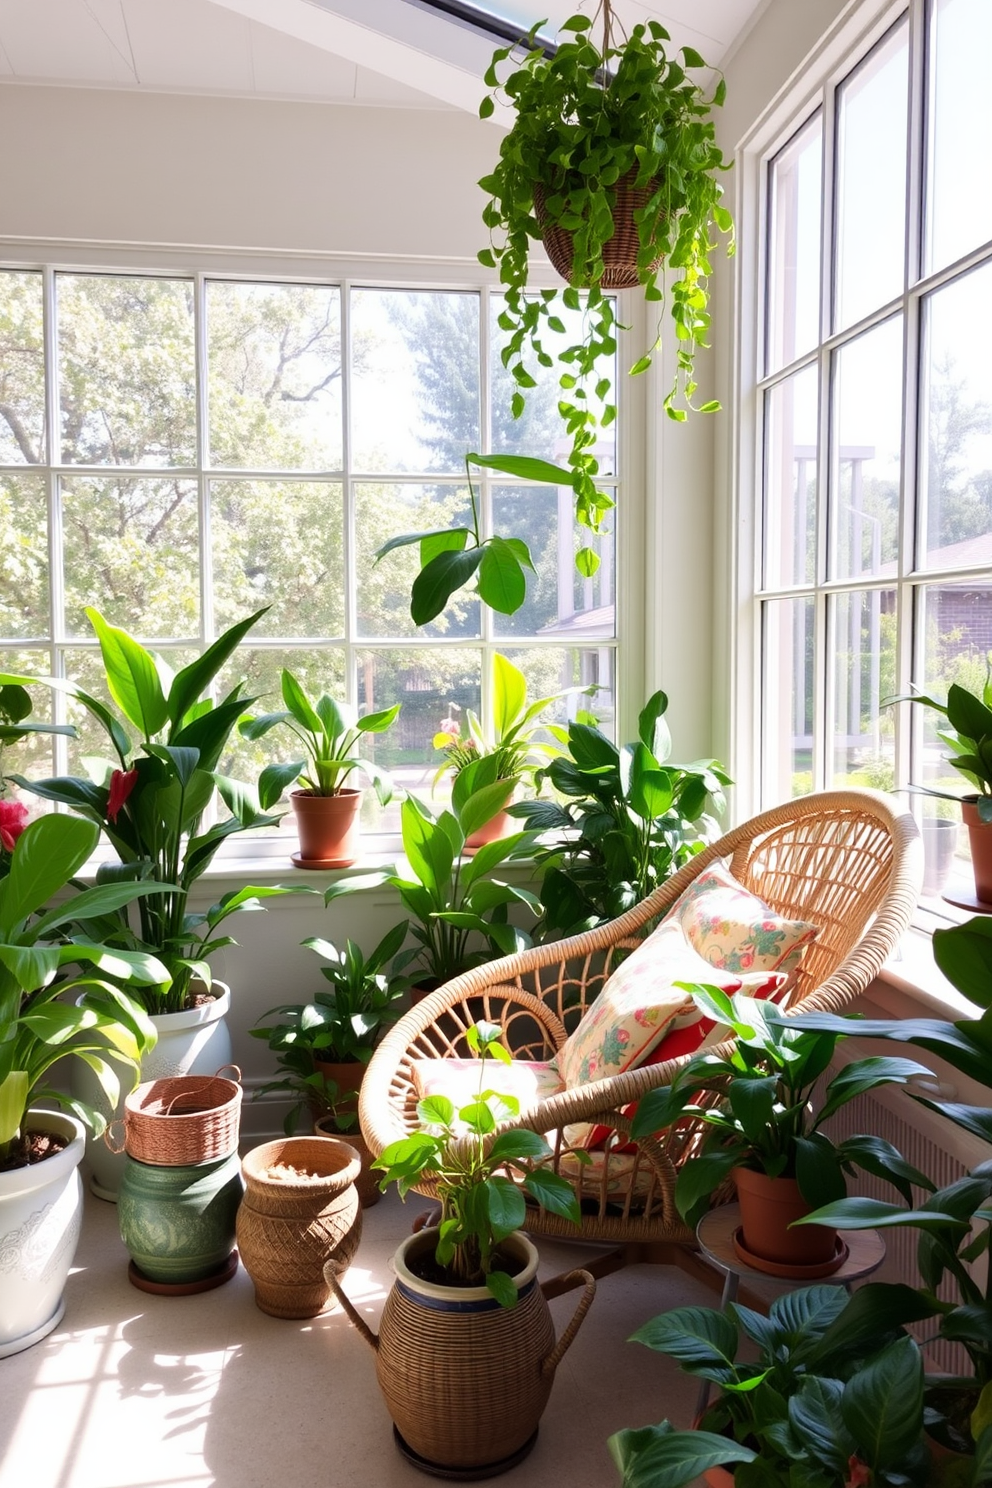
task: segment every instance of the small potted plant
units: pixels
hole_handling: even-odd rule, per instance
[[[767,1317],[734,1303],[725,1312],[697,1307],[675,1309],[650,1321],[631,1338],[676,1361],[684,1373],[719,1387],[717,1398],[700,1416],[695,1430],[677,1431],[670,1422],[620,1431],[609,1439],[609,1448],[621,1476],[621,1488],[681,1488],[702,1475],[715,1488],[734,1481],[742,1488],[792,1488],[803,1482],[822,1488],[911,1488],[931,1482],[931,1457],[924,1438],[923,1365],[918,1345],[900,1328],[879,1331],[854,1343],[846,1334],[846,1315],[858,1304],[839,1287],[815,1286],[796,1290],[772,1301]],[[739,1357],[743,1333],[749,1341],[746,1361]]]
[[[448,718],[433,739],[434,748],[442,750],[445,757],[435,776],[435,786],[444,775],[450,774],[454,782],[464,779],[459,795],[468,795],[478,786],[499,783],[506,787],[505,803],[484,826],[467,836],[466,849],[472,850],[507,833],[511,822],[505,807],[522,781],[533,778],[537,768],[559,754],[566,735],[561,726],[540,719],[547,708],[574,688],[528,703],[526,681],[522,672],[500,652],[493,655],[493,729],[488,736],[475,712],[468,710],[464,734],[456,719]],[[535,737],[543,731],[553,742]]]
[[[310,937],[302,943],[327,961],[320,969],[330,985],[329,990],[317,992],[308,1004],[280,1004],[264,1015],[265,1025],[251,1030],[252,1036],[263,1039],[276,1055],[280,1078],[264,1085],[255,1094],[289,1094],[296,1101],[283,1119],[286,1135],[294,1135],[304,1112],[310,1116],[318,1133],[342,1137],[359,1152],[363,1168],[358,1190],[364,1208],[371,1206],[380,1196],[375,1177],[370,1171],[371,1157],[358,1126],[357,1105],[362,1076],[381,1035],[400,1016],[403,985],[385,971],[402,946],[409,926],[405,920],[389,931],[367,958],[350,938],[343,951],[320,937]]]
[[[771,1274],[801,1279],[830,1274],[842,1264],[846,1253],[827,1224],[792,1228],[797,1219],[847,1193],[845,1174],[856,1167],[888,1181],[911,1203],[913,1183],[931,1190],[930,1182],[881,1137],[859,1134],[834,1143],[822,1129],[831,1116],[862,1092],[931,1075],[926,1067],[907,1059],[871,1057],[849,1063],[828,1082],[814,1112],[810,1103],[815,1085],[829,1066],[839,1034],[804,1028],[769,1004],[740,994],[730,997],[716,987],[686,986],[700,1011],[735,1038],[735,1047],[727,1057],[702,1053],[689,1061],[670,1086],[649,1092],[639,1103],[631,1135],[644,1137],[687,1116],[706,1123],[709,1130],[698,1154],[680,1169],[675,1190],[676,1203],[685,1220],[695,1226],[728,1178],[734,1179],[741,1208],[741,1227],[733,1243],[744,1263]]]
[[[707,65],[691,46],[670,55],[670,35],[658,21],[636,24],[625,38],[618,38],[610,0],[601,5],[602,39],[596,43],[590,16],[577,14],[562,23],[560,42],[551,54],[529,33],[524,59],[501,80],[497,70],[516,49],[499,48],[484,79],[495,94],[482,100],[481,116],[493,115],[497,99],[513,113],[495,168],[479,182],[489,199],[483,215],[492,243],[478,255],[483,264],[498,271],[506,302],[499,323],[506,336],[503,358],[517,384],[512,409],[518,415],[534,380],[525,363],[526,349],[548,365],[550,337],[567,331],[560,310],[581,312],[581,331],[559,351],[561,408],[573,444],[568,460],[575,474],[577,520],[595,530],[613,503],[595,484],[598,466],[593,451],[599,430],[616,417],[611,373],[618,338],[614,302],[605,290],[637,287],[661,314],[667,296],[677,335],[676,378],[664,404],[671,417],[683,419],[696,391],[693,369],[695,349],[705,345],[709,323],[707,282],[718,233],[733,233],[719,177],[728,167],[716,142],[712,108],[723,103],[726,88],[721,78],[710,99],[691,75]],[[542,238],[551,261],[570,287],[559,296],[527,290],[534,244]],[[630,370],[638,374],[649,366],[656,339]]]
[[[542,938],[576,933],[613,919],[635,906],[716,836],[716,817],[724,811],[723,788],[732,781],[718,761],[703,760],[682,766],[671,761],[671,739],[665,717],[669,698],[660,690],[651,696],[639,717],[637,741],[617,747],[600,730],[579,719],[568,724],[565,751],[536,773],[537,784],[547,779],[558,799],[519,802],[510,813],[543,834],[538,860],[543,866],[541,891],[544,913],[538,929]]]
[[[85,918],[164,890],[160,883],[118,883],[86,888],[52,910],[43,908],[53,896],[63,895],[96,846],[100,834],[94,824],[53,813],[20,830],[10,853],[0,901],[0,1254],[0,1358],[25,1348],[48,1334],[63,1315],[62,1292],[72,1261],[81,1218],[81,1185],[76,1171],[83,1154],[83,1121],[98,1134],[105,1124],[99,1112],[47,1082],[49,1071],[59,1060],[85,1061],[111,1104],[117,1101],[123,1071],[128,1089],[136,1083],[141,1056],[155,1044],[155,1030],[141,1007],[120,989],[120,983],[168,983],[168,970],[145,951],[114,950],[95,943],[51,944],[76,916]],[[79,1004],[62,1000],[66,994],[82,993]],[[75,964],[84,968],[78,975],[65,970]],[[41,1100],[61,1110],[39,1109]]]
[[[519,1460],[530,1449],[560,1361],[592,1299],[596,1285],[586,1271],[571,1274],[586,1287],[576,1314],[557,1345],[544,1293],[536,1281],[537,1250],[521,1232],[527,1199],[578,1221],[578,1202],[568,1182],[541,1165],[552,1156],[545,1139],[526,1130],[498,1132],[499,1121],[519,1111],[519,1102],[488,1087],[490,1061],[510,1062],[498,1026],[481,1022],[467,1028],[466,1040],[480,1061],[477,1098],[457,1111],[446,1096],[427,1097],[418,1104],[419,1130],[386,1148],[373,1166],[383,1171],[382,1187],[394,1181],[403,1197],[428,1177],[435,1183],[442,1209],[436,1227],[421,1230],[402,1243],[392,1262],[396,1275],[376,1340],[329,1268],[328,1278],[356,1328],[375,1346],[377,1375],[405,1455],[447,1475],[487,1468],[497,1472]]]
[[[410,796],[401,807],[401,826],[405,860],[394,868],[341,878],[324,892],[325,903],[345,894],[386,885],[395,889],[411,918],[411,932],[418,944],[400,952],[394,963],[394,972],[405,972],[404,984],[421,996],[476,965],[529,946],[531,937],[520,927],[509,923],[508,909],[518,904],[533,916],[540,912],[540,902],[527,890],[491,876],[496,867],[531,852],[537,834],[521,831],[486,844],[468,859],[462,854],[469,835],[486,823],[505,798],[504,784],[496,782],[453,793],[452,809],[435,817],[426,805]]]
[[[285,711],[242,718],[239,727],[243,736],[254,741],[283,724],[304,747],[308,759],[277,767],[284,785],[298,779],[301,788],[291,794],[299,832],[300,851],[292,857],[298,867],[319,868],[351,866],[358,854],[359,814],[363,792],[344,783],[358,770],[371,780],[381,804],[386,805],[393,796],[390,776],[371,761],[354,754],[361,737],[386,732],[400,712],[400,705],[359,718],[351,708],[324,694],[312,703],[295,674],[284,668],[281,683]]]

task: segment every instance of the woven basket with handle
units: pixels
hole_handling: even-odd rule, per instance
[[[156,1166],[184,1166],[223,1158],[237,1150],[242,1096],[240,1068],[231,1065],[235,1077],[191,1075],[161,1078],[139,1085],[125,1100],[123,1144],[126,1153],[137,1161]],[[120,1141],[120,1122],[114,1122],[106,1134],[112,1148]]]

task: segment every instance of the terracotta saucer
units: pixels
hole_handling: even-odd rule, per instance
[[[347,859],[333,858],[323,859],[303,858],[299,852],[293,852],[290,859],[297,868],[315,870],[345,868],[353,865],[356,860],[352,858]]]
[[[221,1267],[207,1276],[194,1281],[169,1283],[157,1281],[148,1277],[131,1261],[128,1267],[128,1280],[137,1288],[153,1295],[178,1297],[199,1294],[216,1288],[231,1280],[237,1272],[239,1261],[238,1251],[235,1249]]]
[[[849,1248],[839,1234],[836,1239],[836,1248],[833,1257],[829,1261],[802,1265],[792,1265],[771,1260],[751,1253],[744,1245],[742,1228],[738,1227],[733,1234],[733,1244],[736,1255],[746,1265],[765,1274],[791,1280],[817,1279],[831,1275],[842,1267],[849,1254]]]

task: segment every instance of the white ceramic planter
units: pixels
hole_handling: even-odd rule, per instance
[[[36,1164],[0,1174],[0,1359],[27,1348],[54,1330],[64,1313],[63,1291],[77,1246],[82,1216],[82,1185],[78,1168],[84,1152],[84,1128],[80,1122],[62,1112],[36,1111],[29,1113],[29,1127],[53,1131],[69,1138],[69,1145],[59,1153]]]
[[[212,985],[217,995],[213,1001],[187,1011],[154,1015],[152,1021],[158,1031],[158,1041],[154,1049],[141,1060],[141,1081],[190,1074],[212,1074],[232,1061],[232,1046],[226,1016],[230,1006],[230,988],[215,979]],[[111,1150],[102,1139],[89,1137],[86,1146],[91,1191],[99,1197],[115,1203],[124,1171],[124,1155]],[[102,1112],[109,1122],[123,1117],[123,1100],[112,1110],[94,1074],[81,1060],[73,1061],[72,1088],[76,1095]]]

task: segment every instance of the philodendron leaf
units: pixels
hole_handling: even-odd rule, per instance
[[[516,1287],[511,1277],[504,1272],[492,1271],[486,1276],[486,1286],[490,1293],[500,1304],[504,1309],[511,1309],[517,1305],[519,1295]]]
[[[97,609],[88,607],[85,612],[98,638],[110,693],[129,721],[139,728],[146,739],[158,732],[168,720],[168,707],[159,676],[151,655],[125,631],[107,623]]]
[[[478,589],[483,602],[492,609],[503,614],[512,614],[521,607],[526,596],[526,580],[519,557],[505,540],[497,536],[492,538],[484,545],[479,566]]]
[[[711,1468],[755,1461],[756,1452],[720,1434],[702,1431],[675,1431],[667,1420],[659,1425],[621,1431],[608,1438],[609,1449],[621,1476],[621,1488],[683,1488]]]
[[[422,568],[414,582],[411,593],[411,616],[417,626],[427,624],[443,611],[453,593],[470,581],[482,560],[483,548],[474,547],[466,551],[442,551]]]

